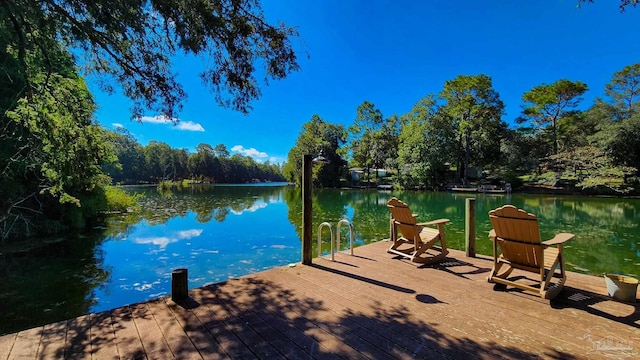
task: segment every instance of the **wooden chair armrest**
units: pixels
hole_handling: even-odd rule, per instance
[[[430,226],[434,225],[445,224],[449,222],[451,220],[447,219],[439,219],[431,221],[427,222],[419,223],[415,224],[418,226]]]
[[[576,235],[569,233],[559,233],[555,235],[555,237],[549,240],[542,242],[543,244],[548,246],[561,244],[569,240],[573,239]]]

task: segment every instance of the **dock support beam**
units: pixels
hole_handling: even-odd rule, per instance
[[[466,217],[465,226],[465,241],[466,257],[476,257],[476,217],[475,198],[467,198],[466,200],[465,213]]]
[[[302,265],[312,265],[312,178],[312,155],[304,155],[303,159],[302,174],[303,221],[302,226],[303,239],[302,244]]]
[[[188,270],[185,268],[181,268],[172,271],[171,297],[174,302],[179,302],[184,300],[188,298]]]

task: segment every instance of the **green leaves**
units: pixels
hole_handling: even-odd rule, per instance
[[[368,177],[370,167],[371,169],[375,164],[375,150],[376,146],[379,142],[376,138],[383,126],[383,116],[380,110],[375,108],[374,104],[368,101],[364,101],[357,109],[354,124],[348,128],[348,149],[351,160],[351,165],[365,168],[365,171]]]
[[[6,113],[7,117],[26,129],[37,145],[31,147],[32,155],[24,161],[31,161],[31,168],[39,168],[43,177],[40,181],[40,193],[48,193],[57,198],[63,203],[70,202],[80,206],[77,196],[79,192],[90,191],[95,187],[110,182],[102,176],[101,165],[105,162],[114,161],[113,151],[106,139],[106,133],[97,125],[92,124],[91,117],[95,106],[83,82],[76,78],[66,78],[57,74],[46,76],[42,74],[31,83],[39,90],[29,98],[23,98],[19,100],[16,107]]]
[[[523,106],[523,117],[520,122],[531,121],[538,130],[543,130],[548,126],[551,131],[550,135],[553,146],[551,154],[557,154],[559,150],[558,147],[558,133],[557,128],[559,120],[569,115],[577,106],[582,99],[581,97],[587,90],[587,85],[579,81],[574,82],[566,79],[561,79],[552,84],[545,84],[537,86],[524,94],[522,98],[525,103]]]
[[[115,161],[113,149],[108,141],[106,132],[93,122],[94,102],[83,80],[78,76],[70,54],[56,43],[57,39],[46,41],[41,37],[46,35],[48,29],[46,24],[22,36],[8,30],[11,26],[28,27],[27,13],[11,13],[7,15],[12,21],[0,21],[0,42],[8,51],[2,55],[7,66],[0,77],[0,86],[3,95],[0,121],[3,131],[0,135],[0,170],[0,197],[4,199],[0,206],[0,239],[5,239],[16,234],[23,236],[51,229],[65,230],[75,226],[82,226],[86,219],[97,216],[94,210],[79,209],[92,197],[101,196],[97,190],[111,181],[102,171],[102,166]],[[5,14],[17,4],[11,3],[0,8]]]
[[[257,65],[264,65],[265,83],[270,79],[280,79],[298,68],[297,59],[290,42],[291,38],[297,36],[296,30],[283,24],[273,25],[266,23],[257,0],[185,0],[181,1],[155,0],[149,2],[136,0],[101,1],[49,0],[33,2],[17,1],[4,1],[0,13],[5,24],[2,29],[14,40],[12,44],[19,56],[22,72],[26,74],[40,70],[24,60],[30,44],[38,44],[46,59],[54,54],[49,50],[56,47],[60,40],[66,46],[81,50],[83,71],[98,75],[104,90],[112,89],[112,82],[118,83],[125,94],[133,100],[133,118],[141,116],[147,108],[172,117],[179,110],[186,95],[171,67],[172,56],[182,52],[202,57],[209,66],[201,72],[200,77],[211,89],[218,104],[246,113],[251,109],[250,102],[260,96],[259,82],[256,78]]]
[[[342,125],[337,125],[326,122],[317,115],[313,115],[309,122],[304,124],[294,146],[288,153],[288,159],[283,171],[286,179],[299,185],[302,177],[302,167],[303,155],[308,154],[315,156],[322,150],[330,163],[322,165],[318,164],[314,166],[313,173],[313,181],[316,186],[323,186],[336,187],[340,185],[340,180],[344,173],[346,163],[339,154],[339,150],[345,141],[345,132]]]
[[[464,150],[464,159],[457,159],[463,171],[460,177],[464,177],[464,183],[468,183],[467,169],[473,164],[481,167],[489,164],[499,157],[500,141],[502,137],[502,130],[506,127],[501,118],[504,106],[497,92],[493,89],[491,77],[483,74],[474,76],[460,75],[452,80],[446,81],[440,96],[445,102],[441,111],[449,117],[457,129],[457,136],[460,140],[459,147]]]
[[[606,85],[605,92],[612,100],[614,106],[622,111],[625,117],[631,117],[640,110],[640,102],[638,101],[640,98],[640,63],[627,66],[614,74],[611,82]]]
[[[576,185],[584,189],[591,188],[591,189],[604,187],[619,193],[628,193],[634,189],[630,185],[630,179],[637,170],[636,168],[625,166],[616,166],[610,157],[605,154],[602,150],[592,146],[582,146],[566,152],[562,152],[549,158],[550,161],[549,166],[559,170],[563,178],[575,179]]]

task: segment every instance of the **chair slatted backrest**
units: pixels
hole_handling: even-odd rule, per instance
[[[416,225],[416,217],[412,213],[408,205],[394,197],[395,198],[390,199],[387,205],[391,213],[391,217],[396,223],[403,237],[411,240],[415,240],[419,235],[419,229]]]
[[[507,205],[489,212],[489,216],[500,245],[503,257],[513,263],[526,266],[539,268],[544,266],[543,253],[543,246],[541,242],[538,220],[536,216],[518,208],[512,205]]]

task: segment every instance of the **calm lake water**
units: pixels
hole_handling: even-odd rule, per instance
[[[48,240],[46,246],[0,249],[0,334],[105,310],[170,294],[171,270],[188,267],[190,287],[196,287],[300,261],[302,204],[300,190],[289,186],[262,184],[245,186],[200,186],[160,193],[153,187],[128,188],[130,192],[143,194],[141,214],[116,216],[89,233]],[[465,198],[475,197],[477,216],[477,252],[491,255],[491,244],[486,235],[491,227],[486,212],[509,202],[539,216],[543,239],[551,238],[555,232],[572,232],[577,237],[565,247],[567,264],[570,270],[598,275],[606,272],[640,276],[640,199],[629,199],[518,194],[504,195],[358,190],[315,189],[313,195],[313,242],[315,247],[318,225],[326,220],[335,226],[340,219],[347,219],[354,225],[355,243],[360,245],[388,238],[388,211],[385,204],[393,195],[407,202],[422,221],[445,217],[452,221],[445,228],[449,247],[464,250]],[[343,249],[348,242],[348,227],[342,226]],[[329,252],[328,233],[325,229],[323,251]]]

